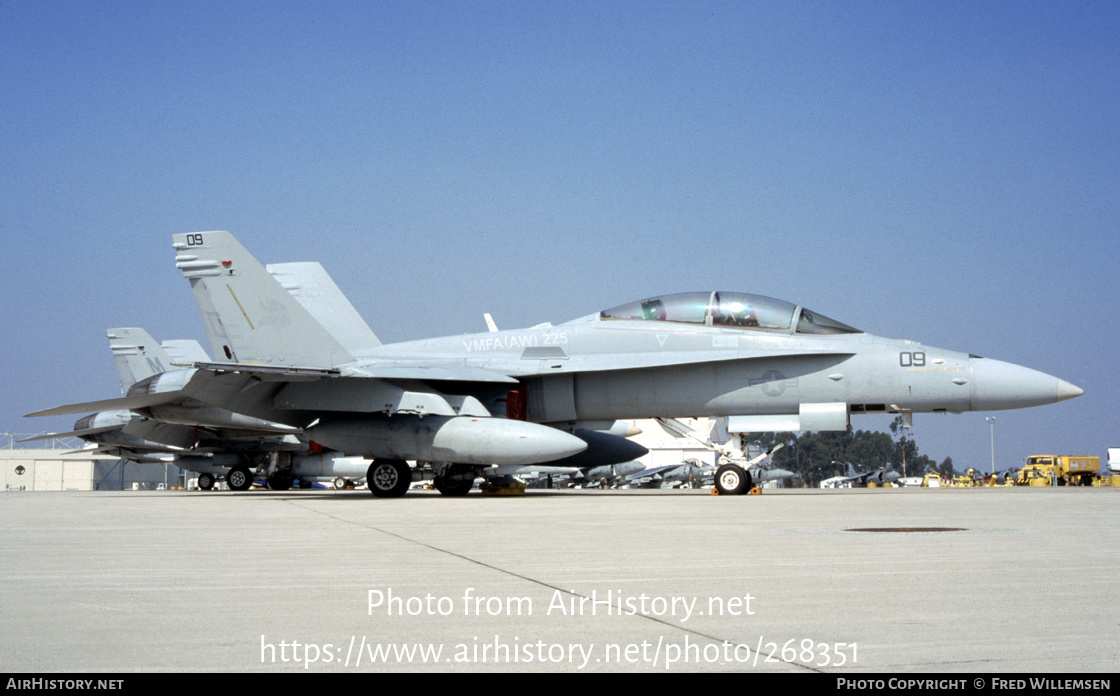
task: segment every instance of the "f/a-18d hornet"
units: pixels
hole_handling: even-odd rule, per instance
[[[1054,403],[1081,395],[1082,390],[1056,377],[1010,363],[868,334],[791,302],[740,292],[708,291],[657,296],[607,309],[563,324],[359,347],[341,345],[226,231],[173,235],[177,266],[190,282],[218,363],[195,362],[189,369],[167,372],[135,385],[121,407],[145,411],[189,399],[297,429],[315,442],[334,450],[373,459],[366,476],[374,496],[403,496],[413,479],[408,460],[432,464],[437,489],[449,494],[465,494],[477,476],[499,476],[592,452],[624,449],[624,438],[609,433],[619,420],[735,416],[740,429],[751,432],[845,430],[852,414],[977,411],[1019,408]],[[745,469],[732,489],[721,483],[737,476],[716,476],[722,494],[750,489]]]

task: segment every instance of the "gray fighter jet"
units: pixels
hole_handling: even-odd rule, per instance
[[[135,461],[165,461],[177,451],[190,447],[197,433],[190,429],[176,431],[175,427],[161,431],[162,437],[158,440],[145,438],[152,433],[146,429],[142,431],[135,429],[142,419],[125,408],[97,412],[79,419],[74,425],[74,430],[64,433],[50,433],[30,438],[26,441],[72,436],[97,445],[92,451]],[[197,341],[167,341],[162,346],[141,328],[117,328],[106,331],[111,351],[123,393],[127,392],[135,383],[170,369],[173,363],[209,359]]]
[[[211,408],[199,422],[192,423],[181,415],[169,422],[123,410],[98,411],[77,421],[72,432],[47,434],[29,440],[75,436],[97,445],[95,451],[135,461],[171,461],[179,467],[199,474],[198,481],[201,490],[211,489],[217,477],[227,477],[233,490],[247,490],[253,482],[253,470],[258,471],[272,489],[287,489],[295,477],[308,484],[311,480],[344,482],[363,479],[369,463],[334,452],[311,451],[308,441],[298,438],[298,429],[276,424],[260,424],[260,430],[237,414],[216,412]],[[266,271],[337,339],[348,347],[370,347],[381,344],[320,264],[313,262],[269,264]],[[115,328],[106,333],[124,394],[136,383],[172,369],[175,364],[211,361],[201,346],[194,340],[169,340],[159,344],[142,328]]]
[[[190,282],[215,353],[223,362],[201,362],[142,381],[112,407],[145,411],[171,423],[187,399],[260,421],[296,428],[316,442],[336,450],[373,459],[366,476],[374,496],[403,496],[413,477],[406,459],[432,463],[437,488],[448,493],[465,493],[477,475],[510,474],[525,466],[560,460],[592,448],[612,447],[600,438],[579,437],[589,432],[607,433],[616,421],[642,418],[739,416],[738,425],[747,431],[844,430],[852,413],[956,412],[1018,408],[1053,403],[1078,396],[1082,390],[1058,378],[1020,366],[910,342],[873,336],[795,304],[749,293],[710,291],[667,295],[625,304],[562,324],[362,347],[343,345],[322,327],[227,231],[175,234],[176,265]],[[716,479],[721,492],[740,492],[730,469]],[[206,409],[188,409],[195,420]]]
[[[625,478],[623,485],[630,487],[651,488],[672,488],[688,485],[695,488],[701,487],[702,480],[705,475],[710,479],[713,468],[702,464],[696,459],[689,458],[676,464],[660,466],[642,470],[629,475]]]
[[[872,483],[879,487],[887,484],[893,484],[899,480],[900,474],[889,464],[884,467],[872,471],[860,472],[849,461],[846,465],[847,472],[846,477],[832,479],[838,487],[866,487]],[[832,464],[844,465],[844,463],[832,460]]]
[[[226,477],[232,490],[247,490],[253,482],[252,469],[258,469],[271,488],[278,490],[290,488],[294,477],[302,482],[350,480],[363,479],[369,462],[334,452],[314,451],[309,442],[291,428],[284,434],[274,428],[261,432],[239,428],[217,428],[165,423],[124,410],[111,410],[94,413],[77,420],[73,431],[39,436],[28,440],[73,436],[98,445],[93,451],[139,462],[166,462],[198,474],[198,485],[203,491],[212,488],[218,477]],[[123,391],[127,392],[133,384],[167,370],[172,365],[189,359],[209,361],[208,357],[196,341],[165,341],[160,345],[142,328],[117,328],[106,331]]]
[[[581,487],[612,487],[627,476],[644,469],[644,464],[634,461],[595,467],[583,471],[572,479]]]

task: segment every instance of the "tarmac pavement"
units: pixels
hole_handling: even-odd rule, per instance
[[[374,499],[367,491],[11,493],[0,498],[0,663],[8,672],[259,671],[326,672],[371,671],[728,671],[805,673],[1024,672],[1109,673],[1118,671],[1120,539],[1115,532],[1120,490],[1105,488],[770,490],[760,496],[711,496],[708,491],[533,491],[519,497],[445,498],[434,492],[411,492],[402,499]]]

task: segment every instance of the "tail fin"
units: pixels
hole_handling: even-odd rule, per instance
[[[296,263],[268,264],[266,269],[313,317],[351,353],[382,344],[322,266],[316,262],[300,262]]]
[[[165,340],[160,344],[170,357],[173,364],[186,364],[196,362],[210,362],[210,358],[197,340],[189,339],[177,339],[175,340]]]
[[[142,328],[115,328],[107,331],[114,362],[120,381],[123,393],[127,394],[129,387],[141,380],[171,369],[172,357]]]
[[[216,358],[242,363],[294,367],[330,367],[354,361],[352,355],[295,299],[268,272],[229,232],[216,231],[173,235],[173,246],[176,251],[176,265],[189,280]]]

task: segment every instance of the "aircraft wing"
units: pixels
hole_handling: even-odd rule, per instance
[[[21,443],[42,440],[63,438],[70,437],[79,437],[117,431],[121,430],[123,426],[118,424],[114,425],[56,433],[49,433],[19,440],[17,442]]]
[[[490,415],[483,405],[472,397],[445,395],[426,385],[411,383],[427,381],[517,383],[514,379],[490,370],[450,363],[380,364],[362,370],[220,363],[198,363],[188,378],[185,373],[164,391],[135,394],[114,399],[77,403],[30,413],[28,417],[51,416],[114,410],[141,411],[155,407],[199,402],[275,422],[277,427],[261,429],[278,432],[292,432],[284,411],[332,411],[410,413],[429,415]],[[390,379],[410,385],[403,388]]]
[[[664,466],[656,467],[631,474],[627,476],[627,480],[638,480],[663,474],[680,467],[680,464],[673,464]]]
[[[854,355],[851,351],[787,350],[716,351],[676,351],[621,353],[566,354],[560,348],[526,348],[519,359],[497,359],[484,362],[486,369],[512,377],[559,373],[598,372],[668,367],[720,362],[729,362],[788,357],[830,357],[839,362]]]
[[[384,379],[416,379],[428,381],[477,382],[515,384],[519,381],[507,374],[488,369],[449,362],[445,363],[417,361],[413,363],[384,364],[354,368],[353,372],[361,376]]]
[[[409,379],[431,381],[488,382],[515,384],[517,380],[507,375],[493,370],[465,365],[460,361],[394,361],[365,364],[340,368],[309,368],[223,363],[193,363],[194,367],[218,373],[225,372],[236,372],[284,382],[288,378],[308,377],[337,378]]]
[[[516,384],[519,377],[542,374],[541,358],[523,356],[520,360],[483,360],[477,365],[467,363],[463,360],[441,359],[399,359],[367,360],[333,368],[275,366],[252,363],[193,363],[193,367],[218,372],[236,372],[274,381],[292,381],[296,378],[372,378],[377,379]],[[579,372],[625,370],[695,364],[699,362],[723,362],[780,357],[829,356],[842,359],[852,356],[850,352],[774,351],[754,351],[749,354],[738,353],[734,355],[692,351],[667,353],[624,355],[577,355],[552,359],[563,361],[559,369],[548,368],[547,374]]]

